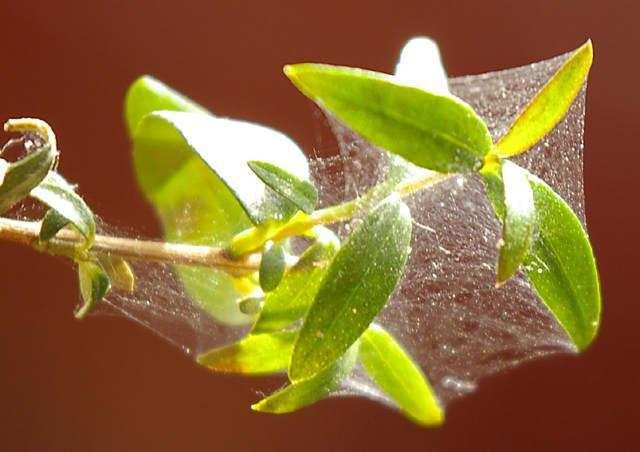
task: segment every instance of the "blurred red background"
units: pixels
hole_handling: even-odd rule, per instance
[[[284,63],[312,60],[391,71],[404,40],[420,33],[438,40],[449,74],[460,75],[522,65],[569,51],[591,36],[595,46],[595,63],[590,76],[587,109],[585,172],[589,228],[601,269],[605,308],[600,338],[583,356],[546,359],[482,382],[479,391],[449,407],[447,424],[439,430],[422,430],[391,411],[366,400],[331,400],[286,417],[252,414],[248,405],[257,398],[258,380],[210,375],[151,332],[122,319],[99,317],[76,323],[71,312],[78,299],[74,272],[66,263],[11,244],[2,243],[0,374],[0,449],[21,451],[202,450],[637,450],[640,304],[636,298],[638,239],[637,141],[640,100],[638,81],[638,1],[429,1],[345,2],[154,1],[24,2],[5,0],[0,5],[3,71],[0,80],[0,117],[37,116],[53,124],[62,150],[61,171],[78,184],[92,207],[107,221],[150,235],[158,234],[154,216],[137,191],[131,168],[129,146],[121,116],[122,97],[129,82],[142,73],[154,74],[220,114],[264,123],[285,131],[309,151],[313,141],[313,125],[308,104],[280,73]]]

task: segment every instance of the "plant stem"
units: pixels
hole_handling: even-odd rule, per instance
[[[232,256],[243,256],[261,249],[268,240],[278,241],[291,236],[304,234],[316,225],[329,224],[347,220],[353,217],[366,203],[367,194],[365,196],[344,203],[318,210],[309,216],[301,211],[284,224],[272,224],[268,223],[250,228],[237,234],[232,240],[229,251]],[[404,182],[398,185],[393,191],[404,197],[427,187],[451,178],[455,175],[430,172],[422,177]]]
[[[174,264],[215,267],[234,275],[239,275],[258,270],[260,263],[260,255],[254,252],[262,247],[267,240],[278,241],[288,237],[305,234],[316,225],[329,224],[351,219],[365,204],[364,197],[319,210],[310,215],[299,213],[284,224],[269,224],[253,227],[238,234],[234,239],[229,249],[207,246],[132,239],[128,238],[96,235],[94,243],[89,250],[83,251],[84,239],[82,235],[71,229],[63,229],[52,239],[45,243],[39,241],[40,221],[24,221],[0,217],[0,239],[24,244],[45,252],[74,259],[86,253],[85,258],[103,254],[118,256],[125,259],[154,261]],[[426,187],[451,178],[451,174],[431,173],[427,176],[397,185],[394,191],[402,196],[406,196]]]
[[[176,264],[216,267],[231,273],[244,273],[259,269],[260,257],[257,255],[249,255],[242,259],[232,259],[224,249],[218,247],[150,241],[100,235],[96,235],[94,243],[88,252],[91,255],[102,254],[115,255],[126,259],[139,260],[148,260]],[[85,238],[73,230],[63,229],[52,239],[45,243],[39,241],[40,222],[16,220],[0,217],[0,239],[21,243],[51,254],[74,258],[81,252]]]

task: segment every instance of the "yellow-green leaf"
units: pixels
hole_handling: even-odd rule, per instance
[[[372,323],[362,336],[360,340],[359,358],[366,371],[371,378],[398,406],[408,417],[417,423],[427,426],[436,426],[442,424],[444,420],[444,412],[427,379],[423,372],[404,349],[393,337],[381,327]]]
[[[78,272],[80,293],[82,297],[83,303],[81,307],[75,312],[76,319],[83,319],[95,306],[99,302],[103,299],[110,290],[111,286],[109,278],[100,265],[91,261],[80,261],[78,264]]]
[[[41,222],[41,225],[39,233],[39,242],[45,242],[49,240],[55,236],[58,232],[70,223],[68,219],[61,215],[54,209],[49,209],[46,213]]]
[[[465,172],[479,169],[482,159],[491,149],[492,141],[486,125],[468,104],[451,95],[431,93],[415,87],[398,83],[392,76],[360,69],[319,64],[298,64],[285,67],[284,72],[299,90],[373,144],[394,153],[419,166],[441,172]]]
[[[594,339],[598,331],[601,312],[601,299],[599,279],[595,259],[588,236],[582,224],[569,205],[544,182],[530,173],[529,179],[533,191],[538,228],[538,234],[531,251],[525,262],[526,273],[539,297],[546,304],[569,335],[579,350],[584,350]]]
[[[128,262],[119,256],[104,254],[100,254],[97,259],[109,277],[114,288],[126,292],[131,292],[135,291],[136,285],[136,279],[133,270]]]
[[[549,132],[563,119],[586,80],[593,60],[593,48],[590,40],[577,49],[527,105],[515,120],[508,131],[496,144],[496,154],[502,157],[509,157],[523,152],[530,148],[540,140]]]
[[[316,402],[326,397],[339,387],[341,382],[351,373],[356,361],[358,344],[356,343],[342,356],[326,369],[307,380],[292,383],[279,390],[258,402],[250,407],[255,411],[279,414],[292,412]]]
[[[196,359],[199,364],[217,372],[263,375],[286,371],[297,332],[293,331],[286,331],[255,335],[248,335],[237,343],[211,350],[201,355]]]
[[[392,195],[367,215],[359,226],[352,232],[331,263],[305,319],[295,346],[288,375],[292,381],[305,380],[327,368],[357,340],[388,300],[402,275],[409,252],[411,235],[411,215],[408,208],[399,197]]]

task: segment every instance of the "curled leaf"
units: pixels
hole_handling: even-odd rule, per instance
[[[284,72],[301,92],[327,110],[352,129],[373,144],[394,153],[419,166],[441,172],[465,172],[477,169],[481,166],[482,158],[491,149],[492,141],[486,125],[468,104],[451,95],[431,93],[415,87],[400,84],[392,77],[384,74],[352,68],[319,64],[297,64],[284,67]]]
[[[369,376],[398,406],[400,410],[417,423],[427,426],[438,426],[444,421],[444,412],[426,377],[410,356],[394,338],[381,327],[372,323],[362,336],[360,342],[359,358]]]
[[[286,267],[285,253],[282,245],[269,242],[262,256],[259,272],[259,280],[261,288],[266,292],[269,292],[275,289],[279,284],[284,274]]]
[[[351,373],[356,361],[358,344],[356,343],[341,357],[335,361],[331,366],[307,380],[292,383],[254,404],[251,408],[256,411],[279,414],[292,412],[316,402],[326,397],[339,387],[341,382]]]
[[[39,234],[39,239],[41,242],[45,242],[49,240],[55,236],[59,231],[69,224],[69,220],[63,216],[53,209],[49,209],[46,213],[42,220],[40,229]]]
[[[99,302],[104,298],[109,291],[111,287],[110,281],[108,276],[99,264],[91,261],[78,261],[78,268],[79,286],[83,302],[82,306],[75,312],[76,319],[83,319],[95,306]]]
[[[409,210],[399,197],[392,195],[367,215],[359,226],[352,232],[331,263],[305,319],[295,346],[288,375],[292,381],[305,380],[327,368],[358,339],[388,300],[402,275],[408,255],[411,236],[411,216]]]
[[[516,119],[507,133],[496,143],[496,154],[502,157],[509,157],[525,151],[533,146],[549,132],[563,119],[586,80],[593,60],[593,48],[590,40],[576,50],[527,105]]]
[[[300,179],[294,175],[270,163],[262,161],[249,161],[248,164],[250,168],[265,184],[305,213],[310,214],[314,211],[318,196],[316,188],[309,181]]]
[[[56,150],[48,142],[40,148],[34,151],[17,161],[10,164],[6,172],[2,185],[0,185],[0,214],[5,212],[14,205],[29,195],[33,188],[42,182],[54,165],[58,154]]]
[[[135,291],[136,283],[135,275],[131,266],[127,261],[120,257],[106,254],[101,254],[97,257],[99,262],[110,279],[112,286],[119,290],[130,293]]]
[[[198,356],[197,360],[199,364],[217,372],[261,375],[284,372],[288,366],[297,331],[285,331],[254,335],[248,335],[237,343],[211,350]]]
[[[85,247],[89,247],[92,243],[95,236],[96,228],[95,219],[93,213],[84,201],[75,191],[75,187],[68,183],[61,175],[56,172],[50,171],[40,184],[31,190],[30,195],[47,205],[74,226],[85,238]]]

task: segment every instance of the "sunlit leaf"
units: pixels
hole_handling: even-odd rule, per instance
[[[270,243],[267,246],[262,256],[259,272],[259,280],[261,288],[266,292],[269,292],[275,289],[281,281],[285,271],[286,263],[285,253],[283,247],[279,244]]]
[[[341,357],[336,360],[331,366],[307,380],[292,383],[263,399],[252,406],[255,411],[279,414],[292,412],[316,402],[326,397],[339,388],[340,384],[351,372],[355,364],[357,356],[357,342]]]
[[[503,223],[502,237],[500,243],[497,274],[497,283],[502,284],[514,275],[531,249],[531,245],[534,239],[536,220],[534,203],[532,190],[528,180],[527,171],[506,160],[502,164],[501,171],[503,187],[505,212]]]
[[[316,242],[309,247],[300,257],[299,261],[287,272],[283,279],[275,290],[267,294],[260,315],[253,328],[252,332],[256,334],[274,331],[285,327],[302,318],[307,311],[314,298],[320,283],[339,247],[339,240],[333,232],[325,228],[319,227],[315,228],[317,235]]]
[[[431,426],[441,425],[444,420],[444,412],[423,372],[402,347],[389,333],[376,324],[371,324],[360,339],[359,357],[366,371],[371,378],[398,406],[409,418],[422,425]]]
[[[560,68],[528,104],[518,116],[507,133],[496,144],[496,154],[503,157],[513,156],[525,151],[533,146],[549,132],[563,119],[586,80],[593,60],[593,49],[590,39],[572,54],[572,55]]]
[[[203,113],[207,113],[207,110],[190,99],[153,77],[146,75],[140,77],[133,82],[128,89],[125,98],[125,119],[128,129],[130,135],[133,136],[137,126],[142,118],[148,114],[155,111],[164,110]]]
[[[8,169],[9,169],[9,163],[5,160],[0,158],[0,184],[1,186],[3,182]]]
[[[68,220],[85,238],[85,245],[87,246],[91,244],[94,238],[96,229],[95,221],[93,213],[81,197],[75,192],[75,188],[70,184],[59,174],[51,171],[39,185],[31,190],[30,195],[31,196],[46,204],[60,215]]]
[[[294,175],[272,164],[262,161],[249,161],[248,164],[252,171],[269,187],[289,201],[299,209],[308,214],[313,213],[317,200],[317,191],[312,183],[298,178]]]
[[[98,256],[98,260],[107,274],[114,288],[126,292],[133,292],[136,287],[136,280],[135,275],[131,266],[127,261],[120,257],[106,254],[102,254]]]
[[[538,223],[538,234],[524,267],[527,275],[539,297],[549,308],[567,332],[579,350],[584,350],[596,336],[599,326],[601,310],[601,300],[599,279],[595,259],[586,231],[578,218],[567,203],[540,179],[530,174],[529,179],[532,186]]]
[[[154,206],[163,226],[165,239],[170,241],[217,246],[225,246],[234,235],[250,227],[253,220],[281,211],[281,198],[273,193],[268,197],[264,184],[256,178],[247,165],[247,160],[267,160],[284,168],[303,179],[308,177],[306,159],[297,146],[282,134],[268,128],[244,122],[217,118],[203,112],[201,108],[153,79],[143,78],[134,84],[127,95],[125,109],[134,144],[134,167],[142,190]],[[239,311],[237,301],[248,295],[237,290],[231,277],[219,270],[208,268],[177,266],[178,273],[190,297],[218,320],[228,324],[248,323],[253,319]],[[186,111],[163,111],[152,113],[158,108]]]
[[[99,302],[103,299],[110,290],[111,286],[109,278],[100,265],[91,261],[80,261],[78,264],[79,287],[83,302],[82,306],[75,312],[75,316],[78,320],[84,318],[95,306]]]
[[[442,172],[463,172],[479,169],[484,155],[491,149],[492,141],[485,124],[469,105],[451,95],[431,93],[418,88],[397,83],[393,77],[384,74],[352,68],[317,64],[298,64],[285,67],[285,73],[299,90],[373,144],[396,154],[421,167]]]
[[[256,375],[262,375],[286,371],[290,358],[297,331],[287,331],[256,335],[248,335],[237,343],[211,350],[197,357],[198,363],[214,371],[228,373],[236,373]]]
[[[43,181],[55,163],[58,153],[48,142],[40,148],[30,153],[16,162],[10,164],[5,174],[3,182],[0,186],[0,214],[5,212],[14,205],[29,195],[31,190]]]
[[[411,235],[411,217],[408,207],[396,196],[391,196],[366,216],[360,225],[352,232],[331,263],[306,317],[294,349],[289,374],[291,381],[304,380],[328,367],[356,341],[386,303],[403,273],[409,250]]]

